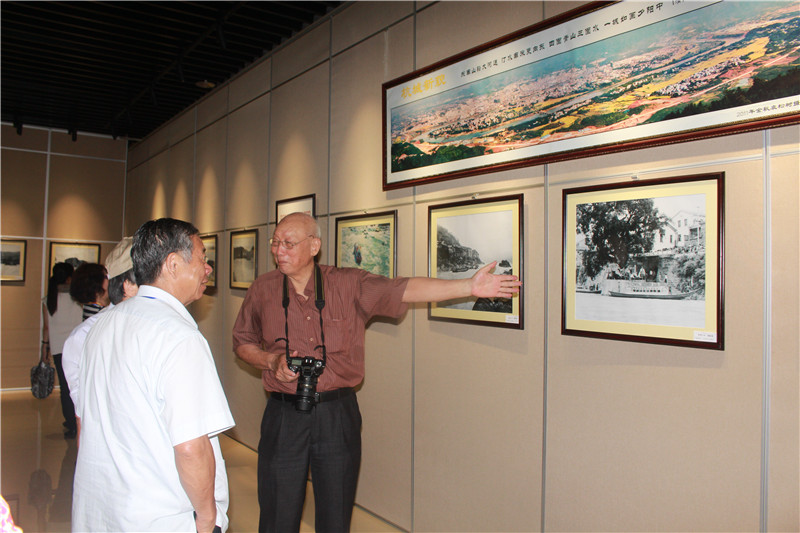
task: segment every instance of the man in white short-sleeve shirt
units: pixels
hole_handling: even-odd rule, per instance
[[[185,306],[201,297],[212,268],[205,262],[205,249],[193,225],[172,218],[146,222],[135,234],[131,253],[134,272],[140,286],[138,295],[103,313],[87,336],[80,371],[80,407],[81,431],[73,494],[72,531],[197,531],[201,533],[227,529],[228,484],[217,435],[235,425],[208,345]]]

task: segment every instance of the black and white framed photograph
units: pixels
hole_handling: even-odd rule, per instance
[[[341,268],[346,267],[360,268],[374,274],[390,277],[395,277],[396,249],[396,228],[397,210],[385,212],[342,217],[336,218],[336,266]]]
[[[724,173],[715,173],[569,189],[563,191],[563,273],[562,334],[723,350],[723,219]]]
[[[100,259],[100,244],[90,243],[78,243],[50,242],[50,259],[49,264],[48,277],[52,275],[53,267],[56,263],[63,262],[70,263],[76,270],[82,263],[99,263]]]
[[[429,277],[445,279],[463,279],[471,277],[480,267],[496,262],[493,272],[499,274],[513,274],[522,280],[523,194],[492,198],[480,199],[430,206],[428,215],[429,247]],[[434,320],[444,320],[518,329],[523,329],[523,291],[511,298],[481,298],[469,297],[429,304],[429,319]]]
[[[257,250],[258,229],[238,231],[231,233],[230,254],[230,288],[248,289],[257,276]]]
[[[315,194],[309,194],[311,195],[302,196],[276,201],[276,223],[279,223],[286,215],[297,212],[302,212],[312,217],[316,217],[315,204]]]
[[[2,239],[0,242],[0,281],[25,281],[26,259],[27,240]]]
[[[206,286],[212,288],[217,286],[216,280],[217,278],[217,235],[213,234],[199,236],[205,248],[206,263],[212,267],[212,271],[206,284]]]

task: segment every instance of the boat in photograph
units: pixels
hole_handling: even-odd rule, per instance
[[[576,292],[581,293],[597,294],[601,293],[601,289],[595,285],[587,287],[588,286],[580,286],[576,287]]]
[[[682,293],[673,292],[672,288],[667,283],[657,282],[620,280],[609,281],[605,291],[609,296],[627,298],[661,299],[662,300],[679,300],[684,299],[700,291],[700,288],[688,292]]]

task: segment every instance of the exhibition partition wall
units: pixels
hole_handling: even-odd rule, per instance
[[[0,290],[2,297],[2,366],[0,386],[4,389],[30,388],[30,369],[38,361],[41,337],[42,308],[41,303],[46,291],[53,243],[58,243],[65,252],[86,247],[92,249],[101,263],[123,235],[127,144],[126,140],[81,133],[74,141],[68,132],[25,126],[19,135],[11,124],[2,126],[2,183],[0,191],[0,225],[3,240],[24,241],[26,254],[24,281],[3,281]]]

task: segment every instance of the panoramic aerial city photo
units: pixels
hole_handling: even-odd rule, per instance
[[[448,83],[446,90],[391,108],[391,172],[397,172],[486,155],[539,146],[550,143],[700,115],[716,111],[741,108],[732,122],[753,119],[753,103],[770,102],[761,113],[798,112],[800,89],[800,11],[796,2],[726,2],[710,4],[654,24],[619,32],[610,37],[469,82],[469,75]]]

